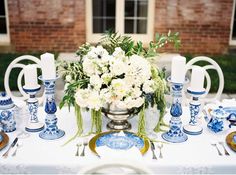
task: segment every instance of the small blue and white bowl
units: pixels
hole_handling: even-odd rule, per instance
[[[0,122],[2,126],[2,130],[5,132],[12,132],[16,130],[16,123],[14,117],[15,111],[15,107],[16,107],[11,98],[4,92],[3,92],[1,93],[0,94]]]

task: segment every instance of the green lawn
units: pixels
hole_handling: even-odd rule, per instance
[[[222,70],[224,75],[225,84],[224,85],[224,93],[236,93],[236,54],[231,54],[227,55],[213,56],[208,56],[213,59],[218,63]],[[208,71],[211,77],[211,80],[212,84],[210,92],[216,92],[218,88],[219,79],[218,78],[217,72],[214,70],[210,70]],[[189,55],[185,55],[185,56],[187,59],[188,62],[194,56]],[[201,62],[198,64],[202,66],[206,64],[205,62]]]
[[[40,55],[43,53],[0,53],[0,91],[5,91],[4,88],[4,78],[5,72],[9,64],[16,58],[23,55],[32,55],[38,57],[36,58],[40,58]],[[11,73],[10,76],[9,81],[11,90],[18,90],[17,85],[17,79],[18,75],[21,70],[20,68],[14,68]],[[24,61],[22,63],[26,64],[30,64],[32,62],[28,62]],[[58,54],[56,53],[54,53],[56,59],[58,56]]]

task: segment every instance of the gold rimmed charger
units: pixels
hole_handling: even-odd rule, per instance
[[[108,131],[106,132],[100,133],[94,136],[89,142],[89,147],[91,151],[97,155],[99,155],[96,150],[96,141],[101,137],[107,134],[116,133],[121,132],[119,131]],[[135,136],[140,138],[144,141],[144,145],[140,150],[141,154],[143,155],[148,151],[149,147],[149,141],[146,139],[140,137],[134,133],[126,131],[123,132],[125,133],[129,133]]]
[[[8,135],[3,132],[0,132],[1,137],[2,135],[2,140],[0,142],[0,150],[4,148],[6,145],[7,147],[8,142],[9,144],[9,139]]]
[[[234,135],[236,138],[236,131],[232,132],[231,133],[227,135],[226,140],[227,145],[234,151],[236,151],[236,142],[234,142],[234,137],[233,139]]]

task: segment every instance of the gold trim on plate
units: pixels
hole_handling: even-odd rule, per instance
[[[89,141],[89,147],[91,151],[97,155],[99,155],[96,151],[96,142],[98,138],[104,135],[112,133],[117,133],[121,131],[106,131],[108,132],[104,132],[96,135]],[[140,138],[144,140],[144,145],[140,150],[141,154],[143,155],[148,151],[149,147],[149,141],[146,139],[142,138]],[[124,131],[126,133],[130,133],[138,137],[140,137],[136,135],[138,134],[132,133],[134,132]]]

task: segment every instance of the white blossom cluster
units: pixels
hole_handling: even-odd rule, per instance
[[[82,66],[83,66],[83,73],[89,77],[89,83],[87,89],[78,89],[75,96],[77,104],[81,107],[85,107],[98,110],[106,104],[114,104],[120,108],[127,108],[129,109],[142,106],[144,102],[144,94],[153,93],[155,89],[155,84],[151,77],[151,65],[146,59],[141,57],[137,55],[133,55],[129,57],[124,55],[126,54],[121,48],[117,47],[111,56],[102,46],[92,47],[92,49],[83,58]]]

